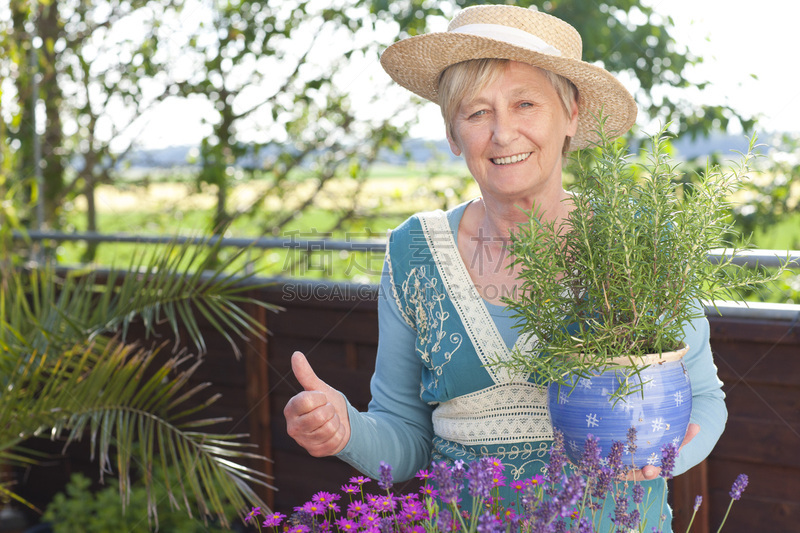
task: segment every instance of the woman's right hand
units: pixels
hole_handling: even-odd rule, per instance
[[[298,351],[292,355],[291,364],[295,376],[304,390],[291,398],[284,409],[288,434],[313,456],[318,457],[334,455],[340,452],[350,439],[350,427],[347,406],[344,396],[317,377],[304,355]]]

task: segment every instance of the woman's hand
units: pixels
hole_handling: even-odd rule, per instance
[[[647,465],[626,475],[623,479],[631,481],[639,481],[656,479],[661,472],[661,468],[655,466]],[[699,433],[701,427],[697,424],[691,423],[688,426],[684,439],[678,451],[679,451]]]
[[[317,377],[304,355],[300,352],[294,352],[291,360],[293,373],[304,390],[291,398],[284,409],[288,434],[314,457],[334,455],[344,448],[350,437],[350,427],[346,401],[341,393],[328,385]]]

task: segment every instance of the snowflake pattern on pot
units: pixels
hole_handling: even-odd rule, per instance
[[[691,409],[691,386],[686,368],[681,359],[651,366],[641,372],[642,390],[616,402],[610,398],[625,376],[621,370],[607,372],[601,375],[575,380],[572,388],[554,384],[549,387],[549,406],[552,424],[564,434],[567,454],[571,461],[577,464],[580,460],[580,451],[588,433],[598,438],[602,456],[607,454],[613,441],[625,442],[627,430],[631,427],[636,427],[638,433],[637,450],[633,455],[627,454],[626,465],[636,465],[637,468],[660,461],[662,445],[671,443],[679,445],[682,441],[688,426]],[[626,379],[639,380],[635,375]]]

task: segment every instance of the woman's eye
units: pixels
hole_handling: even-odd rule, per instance
[[[470,115],[470,118],[474,117],[478,117],[483,115],[487,112],[484,110],[480,110],[475,112]]]
[[[533,105],[533,103],[531,102],[522,102],[520,105],[520,107],[532,107]]]

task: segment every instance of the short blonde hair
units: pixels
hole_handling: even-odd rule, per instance
[[[471,98],[496,80],[507,68],[510,60],[504,59],[487,58],[470,60],[453,65],[444,70],[439,77],[438,87],[439,103],[446,126],[447,135],[452,139],[453,135],[452,125],[456,114],[462,101]],[[579,93],[574,84],[566,78],[545,69],[540,69],[553,86],[560,98],[564,110],[568,117],[571,115],[573,102],[579,102]],[[570,139],[566,137],[562,153],[568,152]]]

